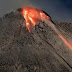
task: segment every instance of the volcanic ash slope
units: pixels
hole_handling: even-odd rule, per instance
[[[54,31],[50,28],[44,23],[42,22],[38,24],[38,25],[34,27],[36,28],[32,28],[32,30],[30,34],[25,26],[25,22],[22,16],[17,12],[12,12],[8,14],[7,14],[1,18],[0,19],[0,72],[72,72],[72,52],[63,42]],[[70,39],[72,42],[72,25],[71,23],[63,22],[56,22],[56,24],[55,24],[58,29],[66,36],[66,38]]]

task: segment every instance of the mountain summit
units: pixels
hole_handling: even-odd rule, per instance
[[[17,11],[13,11],[15,12],[12,12],[3,16],[4,17],[0,18],[0,72],[72,72],[72,52],[63,42],[54,31],[43,22],[41,22],[33,28],[32,27],[30,34],[29,32],[25,26],[25,21],[21,15]],[[72,41],[72,25],[71,23],[63,22],[56,22],[55,24],[58,29],[69,39]]]

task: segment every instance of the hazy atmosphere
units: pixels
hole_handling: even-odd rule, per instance
[[[72,72],[72,4],[72,0],[0,0],[0,72]],[[49,14],[50,16],[50,17],[48,16]],[[30,6],[32,7],[29,7]],[[27,8],[24,8],[25,7]],[[33,8],[34,7],[36,8]]]
[[[71,3],[72,5],[72,0],[0,0],[0,16],[1,18],[4,14],[9,13],[9,12],[21,7],[26,6],[30,6],[28,5],[33,6],[34,6],[41,9],[45,10],[52,18],[53,20],[62,21],[72,22],[72,7]]]

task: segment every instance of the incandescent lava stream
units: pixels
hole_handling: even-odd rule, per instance
[[[63,41],[66,45],[67,46],[72,50],[72,43],[68,40],[64,37],[66,36],[63,36],[63,35],[55,26],[52,22],[50,16],[46,15],[48,14],[46,13],[42,10],[32,7],[27,7],[23,8],[17,10],[21,13],[25,20],[26,24],[26,26],[29,32],[31,32],[31,26],[35,27],[35,25],[42,21],[43,21],[50,27],[54,30]]]

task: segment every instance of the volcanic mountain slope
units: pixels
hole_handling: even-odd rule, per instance
[[[0,19],[0,72],[72,72],[72,52],[63,42],[54,31],[50,28],[44,23],[42,22],[38,24],[38,25],[34,27],[36,28],[32,28],[32,30],[30,34],[25,26],[25,22],[22,16],[17,12],[12,12],[8,14],[7,14],[1,18]],[[56,22],[56,24],[55,24],[58,29],[66,36],[66,38],[70,39],[72,42],[72,25],[71,23],[61,22]]]

